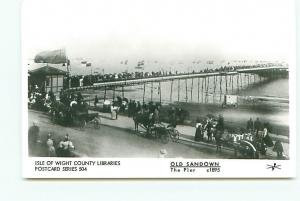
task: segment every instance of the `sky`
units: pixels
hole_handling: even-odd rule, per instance
[[[258,60],[278,60],[289,61],[295,52],[293,48],[295,27],[293,1],[287,0],[108,0],[24,0],[22,10],[22,39],[23,55],[28,60],[33,59],[36,54],[41,51],[65,48],[74,68],[81,68],[80,63],[81,58],[92,63],[94,68],[101,68],[108,72],[118,71],[125,67],[121,65],[120,61],[129,60],[127,68],[132,68],[140,60],[145,60],[149,69],[172,68],[173,63],[181,62],[187,65],[196,60],[233,60],[237,59]],[[152,65],[150,61],[159,61],[156,65]],[[178,65],[173,68],[183,68]]]

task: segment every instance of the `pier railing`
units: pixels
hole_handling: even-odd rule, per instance
[[[191,73],[185,74],[169,75],[154,77],[139,78],[135,79],[130,79],[111,81],[105,82],[95,83],[92,85],[86,86],[72,87],[66,90],[69,91],[79,91],[89,89],[96,89],[108,87],[122,86],[135,85],[143,84],[153,82],[162,82],[179,79],[185,79],[207,77],[217,76],[221,76],[234,75],[242,73],[258,74],[261,72],[271,71],[278,70],[287,72],[289,68],[282,66],[270,66],[266,67],[257,67],[245,68],[237,69],[233,71],[215,72],[209,72]]]

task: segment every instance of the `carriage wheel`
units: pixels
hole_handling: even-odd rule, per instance
[[[179,133],[175,128],[173,132],[170,132],[170,136],[173,142],[178,142],[179,140]]]
[[[93,123],[95,129],[100,129],[100,123],[99,122],[95,120]]]
[[[169,138],[170,139],[168,134],[164,134],[160,136],[160,139],[162,143],[167,144],[169,142]]]
[[[80,128],[83,129],[84,129],[86,125],[86,121],[85,120],[81,120],[80,123]]]

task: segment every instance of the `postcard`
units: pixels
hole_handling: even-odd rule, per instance
[[[22,168],[24,178],[289,178],[295,176],[296,143],[295,86],[296,66],[294,1],[290,0],[113,0],[77,0],[24,0],[22,7]]]

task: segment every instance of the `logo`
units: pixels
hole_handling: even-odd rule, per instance
[[[279,169],[280,170],[281,169],[281,165],[279,164],[273,163],[273,165],[271,165],[267,164],[267,169],[271,169],[273,172],[275,169]]]

